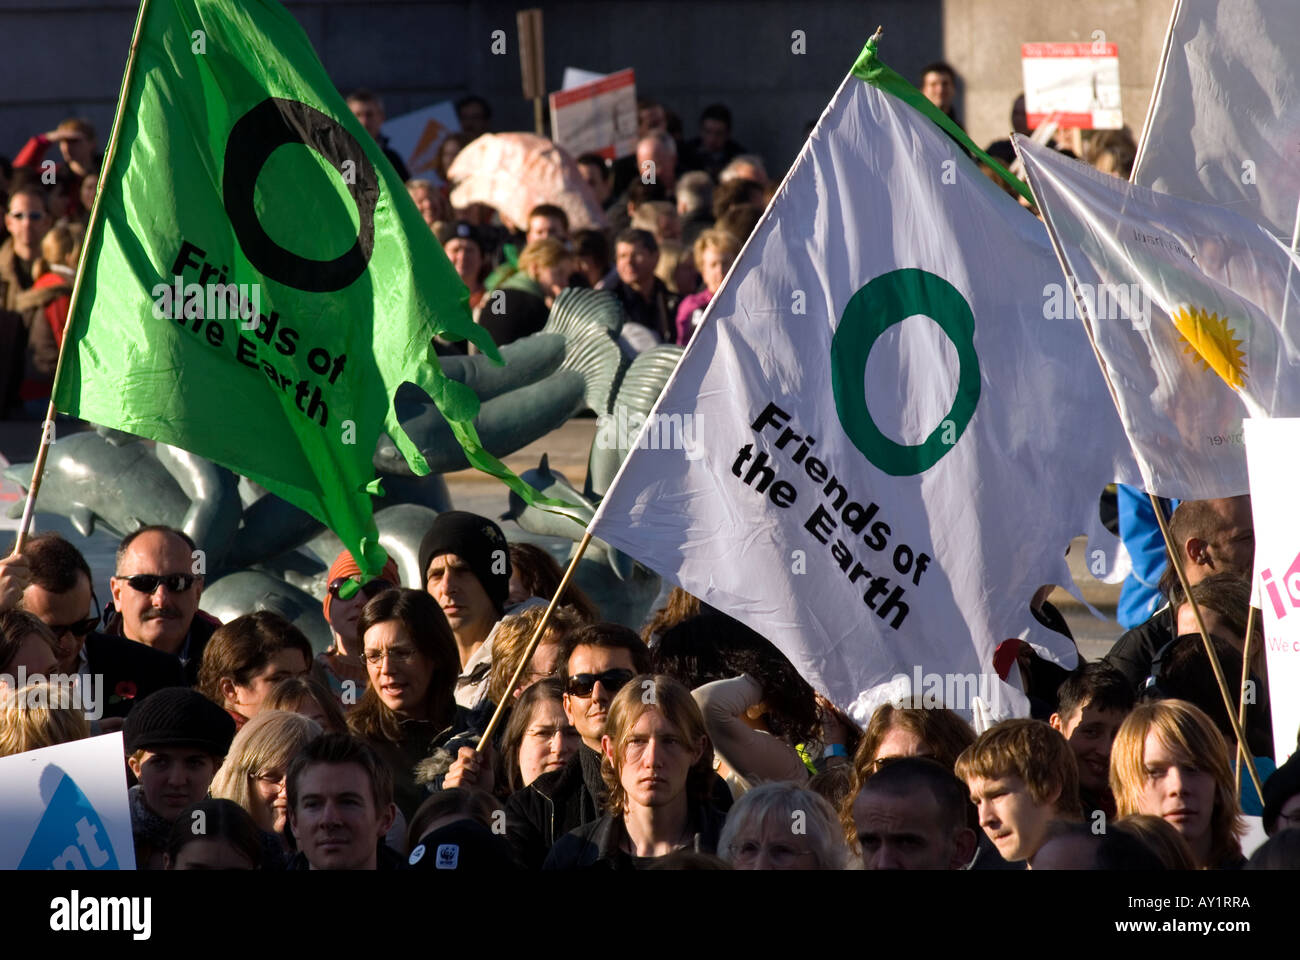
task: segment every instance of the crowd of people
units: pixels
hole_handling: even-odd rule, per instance
[[[179,529],[147,526],[122,539],[108,589],[113,601],[101,617],[89,564],[74,545],[55,532],[35,535],[0,568],[0,757],[121,729],[137,869],[456,869],[472,871],[602,869],[1231,869],[1243,866],[1244,813],[1260,816],[1270,837],[1249,863],[1260,868],[1300,866],[1300,759],[1274,770],[1266,697],[1248,706],[1243,727],[1264,791],[1234,780],[1235,735],[1180,587],[1150,621],[1122,636],[1106,659],[1063,672],[1023,649],[1016,664],[1034,714],[976,730],[959,714],[918,694],[881,705],[863,729],[814,690],[777,648],[757,632],[677,589],[639,633],[601,618],[593,602],[570,584],[533,645],[562,571],[545,549],[508,540],[488,518],[453,510],[438,515],[420,545],[421,583],[403,585],[392,562],[368,581],[345,550],[332,565],[323,606],[334,642],[320,653],[286,618],[260,610],[219,624],[199,609],[204,577],[191,572],[198,547]],[[1188,581],[1228,676],[1242,669],[1249,499],[1183,502],[1172,519]],[[70,694],[72,682],[104,691],[98,704]],[[201,836],[189,833],[195,811],[206,814]]]
[[[592,152],[572,158],[609,226],[572,230],[560,195],[542,196],[521,224],[481,202],[454,208],[450,167],[464,147],[491,130],[492,106],[474,94],[455,102],[460,130],[449,133],[439,147],[432,177],[411,178],[404,161],[381,132],[387,117],[381,96],[359,88],[345,98],[359,124],[376,140],[467,288],[474,317],[499,347],[542,330],[556,296],[567,286],[608,290],[617,298],[625,319],[619,341],[629,356],[659,343],[686,344],[779,184],[760,155],[749,152],[733,138],[732,112],[717,102],[700,111],[696,136],[687,138],[679,115],[650,97],[638,100],[638,133],[634,153],[614,161]],[[47,409],[83,237],[98,184],[103,155],[95,127],[83,118],[68,118],[51,131],[31,136],[12,159],[0,155],[0,197],[6,209],[0,232],[0,358],[0,418],[42,419]],[[1104,170],[1126,178],[1137,150],[1128,129],[1090,133],[1086,140],[1078,130],[1060,132],[1059,145]],[[922,70],[919,90],[958,126],[956,73],[939,61]],[[1010,167],[1016,160],[1009,139],[988,144],[988,155]],[[1029,135],[1022,95],[1011,108],[1013,130]],[[468,345],[439,339],[434,346],[440,354],[463,353]],[[982,159],[981,167],[1002,189],[1015,193]],[[62,160],[48,156],[56,144]]]
[[[1169,576],[1160,610],[1121,638],[1106,658],[1065,672],[1023,646],[1015,663],[1034,714],[977,731],[957,712],[919,698],[882,705],[862,728],[811,687],[767,638],[677,589],[641,632],[610,621],[573,585],[529,649],[562,574],[545,549],[508,541],[492,520],[455,510],[438,515],[419,548],[420,583],[403,583],[394,562],[369,580],[346,551],[330,566],[322,609],[334,642],[322,652],[280,615],[252,611],[222,624],[199,609],[204,583],[192,560],[202,548],[180,530],[148,525],[122,538],[102,610],[90,567],[76,546],[55,533],[35,536],[0,565],[0,756],[121,730],[137,869],[436,869],[477,871],[603,869],[1230,869],[1243,866],[1243,812],[1260,816],[1271,839],[1252,856],[1251,867],[1300,866],[1300,760],[1275,770],[1262,645],[1255,641],[1248,669],[1262,694],[1246,711],[1244,747],[1263,777],[1263,795],[1233,774],[1238,741],[1189,611],[1196,600],[1227,676],[1242,674],[1253,538],[1249,498],[1181,503],[1171,521],[1191,596]],[[612,291],[625,313],[624,347],[687,342],[776,188],[762,159],[733,140],[731,111],[719,103],[705,108],[691,140],[663,104],[642,99],[635,155],[615,163],[593,154],[574,158],[611,227],[574,231],[554,196],[515,225],[482,205],[454,210],[445,177],[457,153],[491,127],[490,104],[473,96],[457,103],[461,130],[445,139],[437,164],[442,181],[407,180],[410,195],[468,289],[476,317],[500,346],[542,329],[557,292],[572,285]],[[101,161],[94,127],[76,118],[30,140],[0,174],[6,209],[0,254],[0,355],[13,359],[0,381],[9,415],[44,416],[73,276]],[[383,142],[381,98],[358,89],[347,103],[405,180],[403,161]],[[1125,176],[1133,158],[1122,136],[1075,143],[1096,166]],[[955,121],[953,70],[935,63],[922,75],[922,92]],[[104,691],[94,711],[71,705],[61,678]],[[1063,618],[1039,597],[1032,609],[1047,626],[1069,633]],[[42,178],[44,155],[56,143],[64,161]],[[1025,133],[1023,100],[1012,111],[1012,126]],[[1010,163],[1003,140],[988,153]]]

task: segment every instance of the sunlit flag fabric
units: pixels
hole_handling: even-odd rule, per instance
[[[391,400],[403,380],[422,386],[446,416],[472,464],[507,481],[530,500],[534,493],[481,448],[472,424],[479,402],[469,389],[444,377],[430,348],[434,335],[473,341],[486,355],[500,359],[488,334],[471,320],[467,291],[377,145],[351,115],[294,18],[280,4],[263,0],[154,0],[142,7],[138,56],[124,86],[118,145],[103,180],[55,396],[59,411],[181,447],[238,471],[327,523],[372,574],[384,563],[366,488],[375,489],[372,457],[380,430],[388,431],[416,473],[428,473],[427,464],[397,422]]]
[[[1074,663],[1073,645],[1059,635],[1036,630],[1029,599],[1041,584],[1071,582],[1064,554],[1072,536],[1090,528],[1103,486],[1118,475],[1135,475],[1118,421],[1078,325],[1044,316],[1044,292],[1062,279],[1043,226],[981,172],[937,123],[938,111],[877,59],[871,42],[833,99],[717,295],[645,429],[591,523],[596,534],[773,640],[811,682],[863,718],[875,703],[911,692],[969,712],[978,692],[999,716],[1028,712],[1026,699],[994,674],[994,650],[1007,638],[1030,637],[1067,665]],[[665,436],[686,423],[698,440],[690,450],[663,449]]]
[[[1084,294],[1077,309],[1094,345],[1150,492],[1190,500],[1249,493],[1242,425],[1243,416],[1300,416],[1300,351],[1293,334],[1300,317],[1300,262],[1268,229],[1226,208],[1173,197],[1113,178],[1018,136],[1016,142],[1063,266]]]
[[[1300,205],[1300,167],[1296,151],[1300,138],[1300,64],[1294,48],[1300,33],[1300,4],[1290,0],[1177,0],[1132,180],[1136,184],[1189,199],[1222,205],[1267,227],[1274,235],[1290,241]]]

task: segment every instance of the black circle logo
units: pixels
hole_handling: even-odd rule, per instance
[[[266,277],[296,289],[312,292],[331,292],[350,286],[366,269],[374,247],[374,216],[379,194],[378,176],[360,143],[340,123],[305,103],[281,98],[268,98],[247,112],[231,129],[224,158],[223,195],[225,208],[241,246],[250,263]],[[254,205],[254,188],[261,170],[272,153],[281,146],[300,143],[314,149],[338,170],[347,170],[353,175],[343,177],[360,216],[357,240],[345,253],[329,262],[304,258],[280,245],[265,232]]]

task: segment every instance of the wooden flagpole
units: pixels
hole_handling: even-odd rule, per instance
[[[491,736],[503,715],[506,708],[513,700],[512,694],[542,637],[551,617],[568,585],[577,566],[592,538],[591,531],[587,530],[579,544],[549,604],[535,630],[506,689],[506,693],[498,704],[478,743],[476,750],[481,751],[489,744]]]
[[[135,25],[118,103],[109,140],[84,238],[71,294],[68,315],[70,324],[75,318],[81,290],[87,253],[102,222],[101,197],[117,151],[125,108],[134,74],[142,29],[151,0],[142,0]],[[57,412],[54,399],[56,395],[66,350],[71,337],[66,327],[61,341],[51,393],[51,397],[42,431],[41,442],[35,462],[22,517],[11,556],[17,556],[23,551],[30,528],[50,446],[55,442],[54,423]]]
[[[1242,652],[1243,662],[1239,702],[1238,723],[1243,730],[1246,719],[1246,688],[1250,674],[1250,662],[1252,639],[1254,626],[1255,610],[1253,604],[1248,606],[1248,613],[1246,631]],[[1240,796],[1241,789],[1241,768],[1243,756],[1247,756],[1245,742],[1239,738],[1234,767],[1234,777],[1237,791]]]
[[[1148,492],[1165,543],[1170,563],[1177,576],[1187,601],[1191,604],[1195,619],[1224,702],[1238,745],[1238,756],[1244,756],[1247,769],[1258,794],[1262,797],[1262,788],[1253,759],[1249,754],[1242,731],[1242,726],[1237,717],[1236,703],[1230,692],[1219,660],[1204,624],[1200,610],[1192,595],[1191,590],[1181,563],[1180,551],[1172,541],[1162,507],[1155,495]]]

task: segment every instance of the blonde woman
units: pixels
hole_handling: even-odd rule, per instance
[[[70,690],[52,686],[46,681],[26,685],[14,692],[6,688],[0,692],[0,758],[90,737],[90,728],[83,712],[73,707]]]
[[[677,343],[684,345],[688,343],[698,325],[709,302],[717,291],[739,252],[740,244],[732,233],[714,227],[702,232],[694,243],[693,262],[700,274],[704,289],[683,298],[676,313]]]
[[[323,733],[320,725],[304,716],[279,710],[264,710],[247,722],[236,736],[224,762],[211,783],[211,796],[231,800],[246,809],[262,833],[274,835],[280,845],[279,859],[287,861],[289,848],[285,836],[288,808],[285,776],[290,762],[304,746]]]
[[[1198,869],[1236,868],[1244,863],[1239,837],[1245,832],[1226,743],[1208,716],[1189,702],[1171,699],[1141,704],[1126,718],[1117,735],[1111,754],[1110,782],[1121,818],[1137,813],[1159,816],[1172,825],[1188,843]]]

